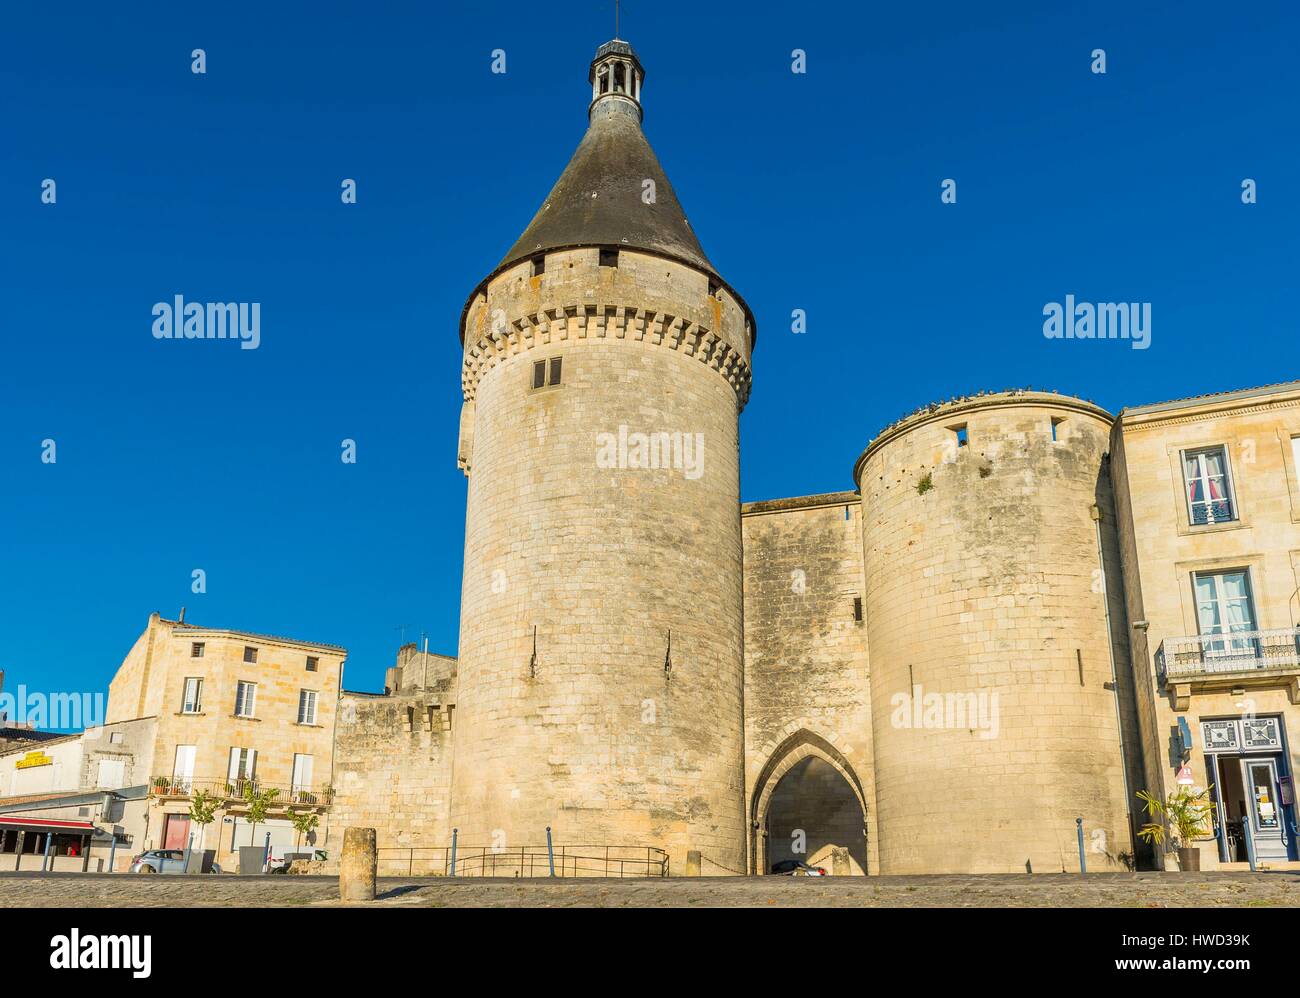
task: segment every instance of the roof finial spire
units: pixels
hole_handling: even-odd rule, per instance
[[[619,40],[619,31],[620,27],[619,23],[620,11],[620,4],[619,0],[614,0],[615,16],[615,29],[614,38]]]

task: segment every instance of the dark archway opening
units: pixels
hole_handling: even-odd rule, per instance
[[[772,864],[789,859],[799,859],[813,866],[824,867],[828,873],[863,875],[867,867],[867,854],[864,813],[852,786],[836,768],[818,756],[807,756],[782,776],[771,793],[766,812],[766,852],[764,873],[770,872]],[[848,851],[848,869],[833,869],[835,850]]]

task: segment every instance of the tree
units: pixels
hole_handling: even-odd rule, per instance
[[[200,837],[198,851],[202,856],[203,850],[206,826],[215,820],[215,813],[220,805],[220,800],[204,790],[199,790],[192,795],[190,805],[190,819],[200,827]]]
[[[1191,847],[1196,837],[1206,833],[1210,817],[1214,809],[1209,787],[1194,793],[1185,785],[1162,801],[1146,791],[1138,791],[1137,795],[1142,801],[1149,817],[1156,820],[1145,824],[1138,832],[1139,837],[1158,846],[1164,844],[1166,836],[1166,822],[1176,830],[1179,847]]]
[[[311,834],[319,824],[319,818],[317,814],[309,811],[301,811],[292,815],[291,821],[298,834],[297,846],[301,845],[302,836]]]
[[[254,838],[257,824],[265,820],[272,804],[279,794],[278,789],[272,788],[261,791],[256,790],[254,784],[250,783],[244,788],[244,799],[247,804],[247,817],[252,826],[251,834]]]

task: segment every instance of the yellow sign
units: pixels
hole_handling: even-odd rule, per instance
[[[23,769],[49,765],[54,764],[52,757],[38,750],[27,753],[27,754],[15,763],[16,769]]]

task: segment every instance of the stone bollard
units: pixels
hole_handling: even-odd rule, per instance
[[[687,852],[685,876],[690,877],[697,877],[701,876],[701,852],[693,849]]]
[[[377,846],[376,830],[372,828],[358,827],[347,827],[345,831],[339,870],[340,899],[344,902],[374,901],[376,892]]]
[[[834,847],[832,851],[832,876],[851,876],[850,855],[848,849],[840,847]]]

